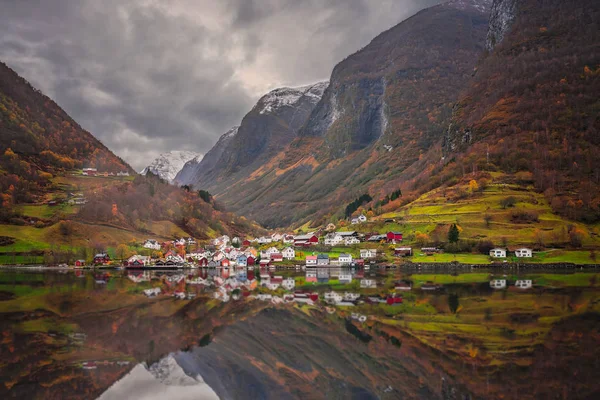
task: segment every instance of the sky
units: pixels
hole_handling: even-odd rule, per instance
[[[441,0],[78,0],[0,0],[0,59],[56,102],[73,118],[137,170],[141,170],[163,151],[184,150],[206,153],[222,134],[241,120],[263,94],[278,87],[303,85],[328,79],[335,64],[366,45],[378,34],[426,7]]]

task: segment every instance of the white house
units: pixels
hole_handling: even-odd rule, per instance
[[[376,281],[372,279],[361,279],[360,283],[360,287],[363,288],[376,288],[377,286]]]
[[[282,287],[287,290],[293,290],[295,287],[295,279],[293,278],[285,278],[282,283]]]
[[[272,243],[273,241],[274,240],[270,237],[266,237],[265,236],[258,238],[257,241],[259,244],[263,244]]]
[[[341,244],[344,242],[344,238],[340,235],[336,233],[330,233],[326,235],[324,240],[324,244],[330,246],[336,246]]]
[[[294,235],[284,234],[282,240],[283,243],[286,244],[294,243]]]
[[[344,238],[344,243],[346,246],[350,246],[356,244],[360,244],[360,240],[358,238],[354,237],[346,237],[348,238]]]
[[[149,256],[135,255],[133,256],[132,256],[127,260],[128,264],[132,265],[137,261],[138,264],[142,264],[144,266],[150,265],[151,259]]]
[[[352,262],[352,256],[349,254],[342,253],[341,255],[340,253],[338,260],[340,264],[351,264]]]
[[[499,258],[506,258],[506,249],[500,248],[495,248],[489,251],[491,252],[489,253],[490,257]]]
[[[156,288],[147,289],[143,291],[145,295],[149,297],[153,297],[159,295],[161,292],[161,288],[158,287]]]
[[[143,245],[144,249],[145,248],[156,250],[160,250],[161,248],[161,246],[156,240],[152,239],[147,239]]]
[[[515,250],[515,255],[516,257],[525,258],[531,258],[532,256],[532,249],[526,248],[520,248]]]
[[[129,176],[129,172],[125,171],[120,171],[116,173],[116,176],[121,177]]]
[[[317,257],[317,265],[322,266],[329,265],[329,256],[326,254],[319,254]]]
[[[490,281],[490,287],[494,289],[502,289],[506,288],[506,280],[504,279],[497,279]]]
[[[324,294],[324,298],[326,302],[332,304],[336,304],[342,301],[343,299],[342,295],[336,292],[331,291]]]
[[[362,223],[363,223],[367,221],[367,217],[366,216],[361,214],[361,215],[358,216],[358,220]]]
[[[377,254],[377,250],[375,249],[362,249],[361,248],[360,253],[361,258],[365,259],[376,258]]]
[[[284,249],[283,249],[281,253],[285,259],[290,260],[296,259],[295,258],[295,251],[293,247],[288,247]]]
[[[312,255],[310,256],[306,256],[306,266],[316,266],[317,264],[317,256]]]
[[[515,287],[521,289],[528,289],[532,288],[532,280],[517,280],[515,283]]]
[[[182,263],[186,261],[179,255],[174,253],[173,253],[166,255],[166,260],[169,261],[176,263]]]
[[[282,241],[283,237],[284,236],[278,233],[275,233],[271,235],[271,238],[273,242],[278,242]]]
[[[351,224],[354,225],[359,224],[360,222],[358,218],[352,218],[351,220]]]
[[[275,254],[279,253],[279,251],[278,249],[274,247],[272,247],[268,248],[265,252],[266,254],[270,256],[271,254]]]

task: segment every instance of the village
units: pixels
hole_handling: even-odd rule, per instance
[[[295,303],[314,305],[320,302],[333,312],[333,307],[350,307],[367,304],[394,306],[402,305],[405,294],[415,289],[411,281],[394,279],[394,271],[398,269],[397,263],[387,262],[390,257],[398,259],[412,256],[412,247],[402,247],[402,232],[371,235],[362,235],[354,231],[333,231],[326,233],[314,232],[298,235],[277,233],[252,239],[241,239],[237,237],[221,236],[204,245],[189,237],[163,243],[148,238],[142,245],[149,255],[135,254],[122,261],[112,260],[107,253],[96,254],[92,264],[98,268],[116,267],[127,271],[127,277],[134,283],[144,284],[143,294],[149,297],[170,296],[183,300],[191,300],[200,295],[209,294],[212,298],[224,302],[252,299],[278,304]],[[533,288],[532,280],[520,279],[510,283],[506,276],[489,280],[489,289],[506,289],[510,285],[519,291]],[[445,286],[431,282],[424,282],[417,287],[422,292],[443,292]],[[490,251],[490,257],[501,259],[506,257],[507,249],[495,248]],[[516,257],[531,258],[532,250],[524,248],[513,251]],[[96,276],[96,283],[102,285],[108,282],[111,274],[99,272]],[[436,254],[440,249],[426,247],[416,250],[424,254]],[[86,268],[85,261],[80,259],[75,265],[76,269]],[[363,320],[367,317],[358,313],[355,319]]]

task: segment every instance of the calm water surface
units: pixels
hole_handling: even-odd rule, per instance
[[[537,272],[520,276],[493,275],[509,281],[508,289],[491,290],[487,272],[454,276],[441,273],[421,275],[379,269],[365,270],[287,271],[282,275],[303,277],[299,284],[314,274],[319,280],[302,288],[323,294],[331,288],[341,291],[359,291],[359,280],[365,277],[378,281],[378,288],[360,291],[373,296],[392,294],[393,282],[403,279],[413,283],[413,290],[403,292],[401,305],[375,304],[333,308],[320,303],[313,306],[288,304],[274,305],[245,297],[225,304],[213,298],[213,289],[180,281],[182,274],[188,282],[211,275],[223,275],[223,271],[195,270],[190,272],[60,271],[0,270],[1,355],[0,374],[0,397],[36,399],[100,398],[105,399],[246,399],[279,399],[512,398],[599,398],[600,358],[598,348],[600,341],[600,284],[594,271],[568,275]],[[516,278],[533,278],[534,288],[525,291],[510,287]],[[428,292],[417,287],[430,280],[441,285],[439,290]],[[149,299],[141,291],[159,286],[163,294]],[[340,284],[338,275],[351,275],[352,283]],[[172,294],[183,290],[190,298],[177,300]],[[359,323],[352,314],[366,315],[368,321]],[[240,271],[226,271],[230,276]]]

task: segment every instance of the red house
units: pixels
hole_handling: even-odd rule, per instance
[[[256,261],[254,257],[252,256],[248,256],[247,259],[247,264],[248,266],[252,266],[255,265],[255,261]]]
[[[403,238],[402,239],[403,235],[401,234],[403,233],[390,231],[386,234],[387,240],[387,241],[391,243],[394,242],[401,242]]]
[[[282,262],[283,260],[283,255],[280,253],[272,253],[270,256],[271,261],[276,262]]]
[[[386,300],[387,305],[391,305],[402,304],[403,300],[401,297],[388,296]]]
[[[221,261],[221,266],[226,267],[228,267],[230,265],[230,261],[226,258]]]
[[[243,241],[242,244],[243,247],[247,247],[251,245],[251,242],[250,241],[246,239],[246,240]]]
[[[205,257],[201,257],[198,261],[199,266],[204,267],[208,266],[208,259]]]
[[[313,234],[313,235],[308,234],[310,235],[305,235],[295,236],[294,239],[294,245],[297,246],[301,247],[305,247],[317,244],[319,243],[319,240],[317,236]]]
[[[78,260],[75,262],[75,266],[77,267],[81,267],[85,266],[85,260]]]
[[[108,254],[104,253],[99,253],[94,256],[93,263],[96,264],[106,264],[110,262],[110,258]]]

